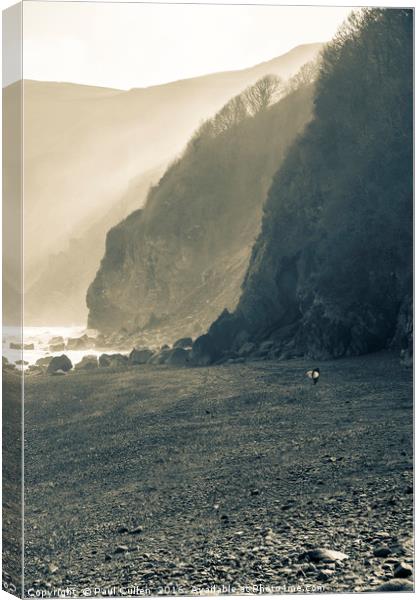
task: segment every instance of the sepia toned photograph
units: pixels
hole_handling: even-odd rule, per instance
[[[413,7],[111,2],[23,0],[2,13],[3,86],[3,590],[21,598],[71,598],[414,592],[413,487]]]

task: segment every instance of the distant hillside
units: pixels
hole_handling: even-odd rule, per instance
[[[50,254],[45,262],[44,268],[35,281],[27,290],[25,296],[25,320],[33,325],[43,326],[47,323],[52,326],[59,326],[63,324],[86,324],[86,290],[94,277],[98,266],[104,253],[106,232],[144,202],[151,185],[158,181],[164,168],[149,171],[130,183],[127,191],[117,203],[103,215],[98,215],[97,219],[83,231],[82,226],[74,232],[74,237],[69,240],[67,247],[59,252]]]
[[[214,74],[148,88],[123,91],[64,83],[24,81],[25,167],[25,268],[27,323],[34,323],[46,318],[59,324],[75,321],[82,322],[86,317],[86,307],[79,304],[81,296],[78,290],[72,300],[66,295],[69,310],[63,306],[62,288],[63,274],[57,281],[53,274],[59,270],[59,264],[70,265],[75,247],[71,240],[80,240],[80,246],[87,250],[83,264],[76,264],[66,271],[77,273],[77,268],[88,271],[90,280],[97,268],[100,252],[94,248],[98,238],[94,236],[91,244],[81,236],[96,224],[102,241],[107,229],[124,216],[120,204],[130,182],[147,176],[149,172],[161,169],[180,152],[201,121],[215,113],[230,98],[265,74],[274,73],[286,79],[319,51],[321,44],[310,44],[293,49],[285,55],[245,70]],[[106,214],[115,210],[118,218],[101,229],[100,224]],[[12,98],[14,85],[4,89],[5,99]],[[74,278],[67,282],[67,291],[80,284]],[[137,206],[141,206],[146,194],[139,193]],[[55,315],[56,299],[60,303]],[[65,262],[63,252],[68,255]]]
[[[108,233],[105,254],[97,275],[88,292],[89,326],[107,332],[124,328],[131,332],[147,327],[167,327],[175,336],[178,332],[192,335],[202,332],[226,305],[232,310],[236,305],[251,249],[260,226],[262,204],[270,184],[272,176],[288,147],[311,117],[312,105],[312,85],[304,85],[277,103],[269,106],[282,87],[274,77],[268,77],[232,100],[212,119],[203,124],[190,141],[182,157],[170,166],[156,187],[152,189],[143,210],[135,212]]]
[[[270,341],[265,347],[275,356],[305,355],[320,358],[362,354],[391,346],[410,352],[412,325],[413,110],[413,23],[411,10],[370,9],[354,15],[324,52],[314,100],[314,119],[294,144],[274,178],[265,206],[261,232],[253,249],[238,308],[233,315],[225,313],[211,326],[207,342],[212,348],[212,359],[235,350],[248,338],[253,342]]]

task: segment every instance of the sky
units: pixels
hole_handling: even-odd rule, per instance
[[[340,24],[350,12],[350,8],[340,7],[221,5],[194,5],[75,2],[36,2],[24,2],[24,50],[23,69],[25,78],[47,81],[61,81],[124,89],[154,85],[214,72],[245,68],[283,54],[299,44],[329,41]]]

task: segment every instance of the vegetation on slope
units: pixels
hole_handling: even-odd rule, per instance
[[[283,93],[283,85],[278,77],[266,76],[227,103],[213,118],[206,121],[191,139],[182,156],[169,167],[160,181],[150,192],[144,210],[136,212],[110,231],[107,237],[106,251],[97,275],[88,292],[89,325],[102,331],[115,331],[123,327],[131,332],[144,327],[167,324],[173,328],[174,336],[178,333],[192,335],[203,332],[225,306],[232,309],[236,306],[251,249],[260,228],[261,208],[273,176],[288,147],[311,117],[313,67],[302,81],[297,82],[285,98],[278,100]]]
[[[316,84],[313,120],[294,144],[274,178],[265,206],[261,233],[254,247],[238,309],[233,316],[226,313],[213,325],[210,334],[219,351],[233,348],[246,338],[245,332],[253,338],[274,340],[279,356],[306,354],[321,358],[371,352],[394,343],[403,349],[409,347],[412,334],[412,210],[413,184],[412,105],[413,27],[411,10],[368,9],[352,15],[323,53],[319,77]]]

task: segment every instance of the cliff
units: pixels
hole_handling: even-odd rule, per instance
[[[312,85],[304,85],[279,101],[265,105],[251,107],[250,90],[232,100],[212,119],[203,124],[193,137],[181,157],[170,166],[158,184],[150,192],[144,209],[135,212],[108,233],[105,254],[96,277],[88,290],[89,326],[104,332],[116,331],[123,328],[131,333],[147,327],[165,327],[171,329],[174,338],[177,334],[196,335],[204,331],[224,307],[235,308],[253,244],[260,228],[262,206],[273,175],[291,143],[311,117],[312,105]],[[263,80],[269,85],[282,85],[274,78]]]
[[[307,356],[319,359],[362,354],[392,347],[411,354],[412,332],[412,256],[413,162],[412,12],[408,10],[386,10],[372,9],[353,16],[323,53],[320,75],[316,84],[313,119],[290,149],[274,178],[264,208],[261,232],[254,246],[239,305],[233,314],[226,311],[213,323],[206,338],[199,341],[196,351],[197,359],[205,346],[209,360],[245,353],[257,348],[256,354],[282,357]]]

